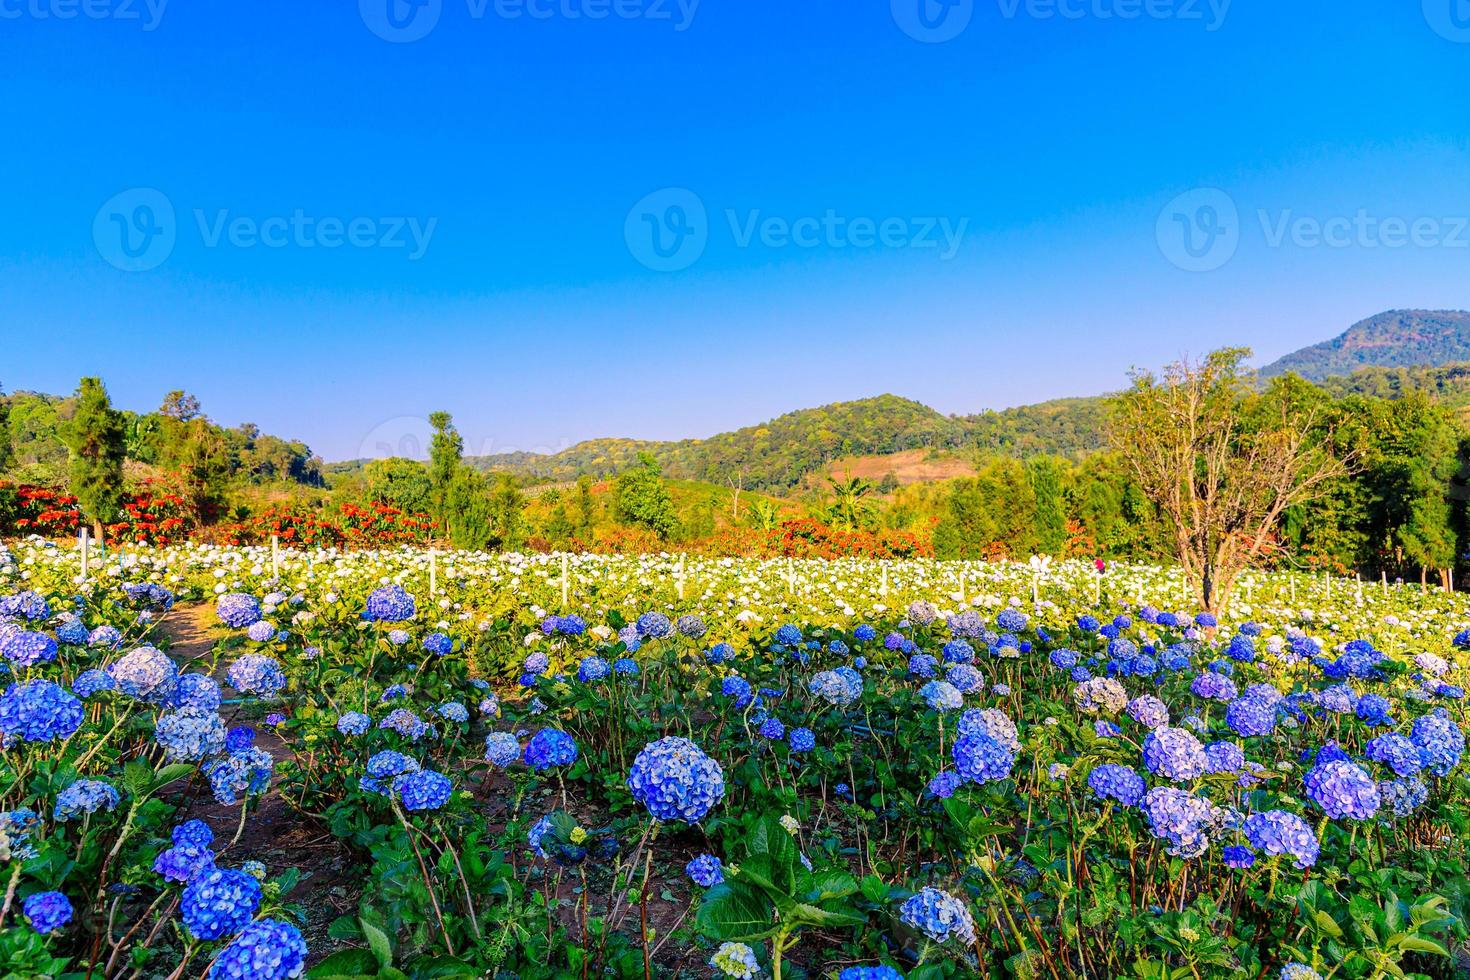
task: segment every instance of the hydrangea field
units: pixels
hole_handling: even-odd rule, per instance
[[[32,538],[0,550],[0,876],[0,976],[93,978],[484,977],[1160,978],[1456,977],[1470,970],[1465,677],[1470,659],[1470,602],[1454,592],[1292,573],[1249,573],[1227,610],[1199,612],[1175,569],[1055,562],[805,561],[388,551],[342,552],[192,545],[91,555]],[[293,829],[348,863],[335,877],[322,865],[272,866],[272,841]]]

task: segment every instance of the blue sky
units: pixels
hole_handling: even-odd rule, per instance
[[[172,387],[193,390],[214,418],[304,439],[330,460],[412,443],[433,408],[453,411],[471,452],[558,448],[597,435],[672,438],[707,435],[798,408],[890,391],[959,413],[1116,388],[1128,369],[1227,344],[1250,344],[1263,362],[1387,308],[1470,308],[1470,2],[1190,0],[681,0],[448,0],[225,4],[122,0],[0,0],[0,119],[10,139],[0,169],[8,221],[0,222],[0,385],[61,392],[97,372],[124,407],[150,409]]]

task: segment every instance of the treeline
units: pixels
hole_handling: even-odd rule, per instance
[[[835,461],[849,456],[890,454],[913,449],[980,450],[1022,457],[1045,453],[1077,459],[1104,446],[1101,398],[1068,399],[970,416],[946,416],[918,402],[890,395],[795,411],[766,422],[700,440],[657,442],[617,439],[588,440],[551,456],[520,453],[472,458],[466,462],[480,470],[511,473],[554,482],[569,482],[584,474],[600,479],[610,478],[636,464],[641,454],[651,456],[667,476],[759,491],[786,493]]]
[[[99,380],[98,393],[115,417],[124,462],[184,475],[191,486],[193,503],[203,511],[221,506],[231,486],[282,484],[324,488],[323,463],[305,443],[262,433],[256,425],[248,423],[228,428],[214,423],[204,414],[197,398],[183,391],[169,392],[157,410],[145,413],[113,408]],[[0,475],[17,482],[60,486],[66,482],[70,455],[64,432],[79,410],[84,390],[65,397],[28,392],[0,396]]]

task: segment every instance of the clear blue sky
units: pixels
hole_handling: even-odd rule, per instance
[[[328,459],[351,457],[372,441],[393,443],[436,407],[454,412],[471,452],[559,447],[597,435],[699,437],[802,407],[892,391],[956,413],[1116,388],[1127,369],[1226,344],[1248,344],[1263,362],[1389,307],[1470,308],[1470,38],[1466,0],[1293,2],[1170,0],[778,0],[586,0],[467,0],[211,3],[132,0],[0,0],[4,216],[0,224],[0,385],[64,393],[84,374],[102,374],[119,405],[146,410],[175,386],[196,392],[213,418],[304,439]],[[1322,245],[1312,225],[1362,215],[1370,223]],[[357,243],[326,247],[346,234],[320,220],[356,221]],[[767,219],[796,223],[800,246]],[[929,225],[961,233],[951,248]]]

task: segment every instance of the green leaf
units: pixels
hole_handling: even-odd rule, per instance
[[[1315,923],[1319,929],[1336,939],[1341,939],[1343,935],[1343,931],[1334,919],[1325,911],[1316,911],[1314,918]]]
[[[696,918],[696,925],[703,934],[717,941],[745,941],[764,938],[776,932],[773,916],[773,905],[755,889],[738,884],[725,883],[708,890]]]
[[[373,954],[377,961],[379,966],[385,968],[391,965],[393,958],[391,941],[385,930],[377,924],[364,917],[359,917],[359,924]]]
[[[307,972],[307,980],[357,980],[364,977],[372,977],[377,973],[378,965],[370,952],[360,949],[341,950],[333,954]]]
[[[193,774],[196,770],[194,766],[181,763],[175,763],[166,766],[154,773],[145,793],[151,795],[170,783]]]
[[[1408,935],[1399,939],[1398,945],[1401,949],[1447,957],[1450,955],[1446,947],[1435,941],[1421,936]]]

